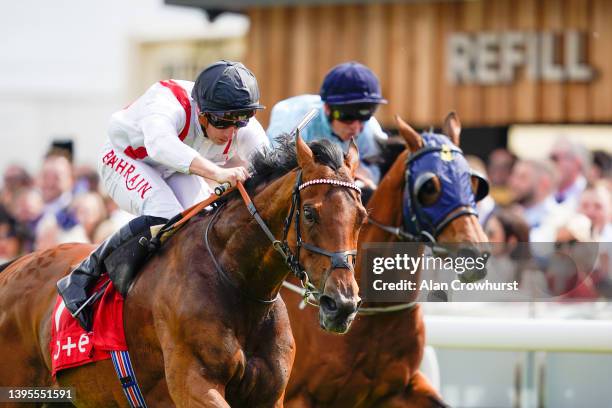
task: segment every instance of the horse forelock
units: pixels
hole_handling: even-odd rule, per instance
[[[296,149],[295,144],[295,138],[289,134],[283,134],[275,138],[275,147],[267,147],[262,150],[255,153],[251,159],[251,166],[250,170],[253,175],[247,182],[247,188],[254,188],[264,183],[270,182],[286,174],[298,166]],[[315,162],[330,168],[336,173],[344,166],[344,155],[340,146],[326,139],[323,139],[307,143],[313,154]]]

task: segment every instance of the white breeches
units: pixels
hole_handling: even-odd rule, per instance
[[[204,179],[198,176],[179,173],[174,173],[166,178],[162,177],[161,171],[143,161],[130,158],[107,142],[101,151],[98,158],[98,171],[103,185],[110,196],[120,208],[134,215],[146,215],[170,218],[192,205],[205,199],[212,194],[213,190]]]

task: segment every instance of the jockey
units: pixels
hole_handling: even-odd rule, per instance
[[[320,109],[320,113],[301,134],[305,141],[310,141],[325,138],[341,145],[346,153],[351,138],[355,138],[360,156],[360,167],[355,178],[361,179],[367,186],[375,187],[380,178],[380,171],[375,162],[381,152],[378,141],[387,139],[387,136],[373,115],[379,104],[387,104],[386,100],[382,98],[379,82],[374,73],[367,67],[356,62],[348,62],[336,66],[330,70],[324,79],[319,95],[299,95],[279,102],[273,107],[267,134],[272,142],[280,134],[290,132],[297,122],[312,108]]]
[[[114,250],[153,225],[161,224],[194,204],[207,198],[219,183],[228,182],[232,185],[249,177],[247,168],[251,154],[269,145],[265,132],[259,122],[253,117],[256,111],[264,108],[259,102],[259,90],[255,76],[241,63],[221,60],[204,69],[194,82],[178,80],[168,80],[155,83],[139,98],[124,109],[112,115],[108,131],[109,139],[99,154],[98,171],[106,190],[120,208],[138,216],[106,240],[67,276],[60,280],[57,286],[67,308],[73,315],[87,299],[86,291],[100,276],[104,259]],[[90,328],[90,313],[80,313],[76,316],[85,330]]]

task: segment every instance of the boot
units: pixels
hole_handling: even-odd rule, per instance
[[[103,264],[106,257],[116,249],[146,229],[153,225],[159,225],[167,220],[163,218],[150,216],[140,216],[131,221],[107,239],[84,260],[68,275],[61,279],[57,283],[57,288],[60,295],[63,299],[66,307],[86,331],[90,331],[92,321],[89,305],[76,315],[78,310],[88,298],[87,293],[88,289],[93,286],[104,270]]]

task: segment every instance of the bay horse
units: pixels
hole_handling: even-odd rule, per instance
[[[299,294],[283,290],[283,296],[287,305],[297,348],[295,364],[286,392],[285,405],[291,408],[334,407],[429,408],[446,406],[440,396],[419,370],[425,346],[425,330],[422,313],[419,304],[370,303],[361,309],[349,333],[343,336],[335,336],[309,329],[316,317],[315,308],[301,309]],[[438,222],[430,229],[426,228],[427,223],[421,221],[421,231],[402,228],[407,217],[404,192],[413,187],[408,177],[417,178],[426,172],[413,166],[415,160],[426,160],[434,167],[449,146],[434,145],[396,116],[400,133],[407,145],[383,179],[368,204],[370,223],[362,228],[359,238],[359,248],[368,243],[399,241],[399,235],[417,237],[421,232],[440,242],[461,242],[477,251],[487,239],[476,217],[472,199],[464,206],[458,203],[447,205]],[[437,140],[454,147],[459,145],[460,121],[452,112],[445,120],[444,132],[449,136],[435,135]],[[434,182],[431,173],[413,199],[435,202],[435,195],[440,193],[441,185]],[[469,172],[469,168],[459,150],[447,164],[454,168],[462,162],[463,168]],[[457,176],[468,183],[466,189],[476,188],[479,181],[466,172]],[[365,272],[361,270],[363,252],[359,252],[356,270],[357,279],[362,283]],[[361,314],[365,310],[375,311],[377,306],[390,312],[384,313]],[[477,193],[486,195],[486,185]]]
[[[248,209],[237,195],[230,193],[225,202],[212,214],[199,215],[185,224],[140,271],[124,303],[125,334],[136,376],[147,404],[152,407],[281,407],[295,352],[294,342],[285,306],[277,294],[289,271],[285,261],[273,248],[284,250],[293,268],[310,277],[310,285],[317,288],[323,306],[314,327],[341,333],[348,329],[360,303],[351,258],[356,248],[358,232],[367,215],[352,177],[359,161],[356,146],[352,143],[347,154],[331,143],[322,141],[307,145],[299,135],[253,158],[254,177],[245,184],[253,199]],[[50,376],[51,359],[49,349],[51,315],[57,294],[54,284],[93,249],[90,245],[65,244],[51,249],[26,255],[5,267],[0,276],[0,383],[4,386],[49,386],[74,387],[76,407],[128,406],[110,359],[58,372],[56,383]],[[278,237],[284,232],[285,239],[270,245],[268,237]],[[265,233],[258,221],[269,226]]]

